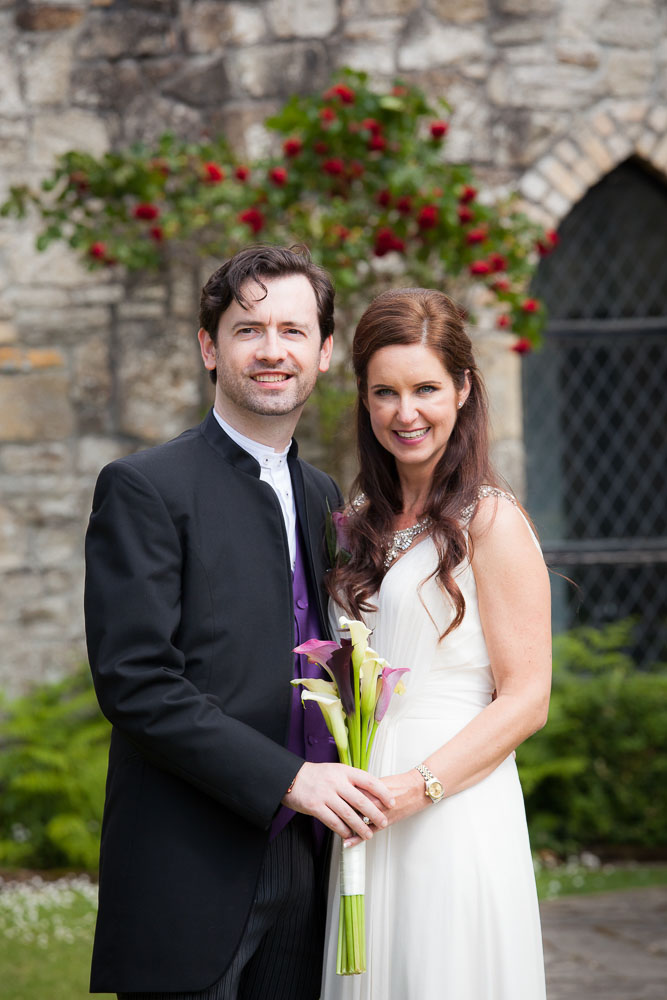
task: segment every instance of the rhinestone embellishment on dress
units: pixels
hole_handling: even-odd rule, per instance
[[[431,518],[427,516],[418,521],[417,523],[407,528],[396,531],[392,537],[391,545],[385,556],[384,563],[385,568],[388,568],[395,559],[403,552],[409,548],[416,537],[427,529],[431,522]]]

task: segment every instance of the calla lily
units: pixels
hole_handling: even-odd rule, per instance
[[[334,642],[315,639],[310,639],[294,649],[295,653],[305,654],[309,660],[317,663],[325,669],[336,685],[346,715],[354,714],[355,705],[352,679],[351,662],[352,647],[349,640],[342,640],[340,645]]]
[[[334,682],[318,678],[298,678],[292,680],[291,684],[295,686],[301,685],[309,691],[313,693],[323,694],[327,694],[338,698],[338,692]]]
[[[409,668],[392,668],[385,666],[382,672],[381,679],[381,689],[375,710],[375,722],[380,723],[388,708],[391,697],[393,693],[401,694],[405,691],[401,678],[404,673],[409,672]]]
[[[349,631],[350,641],[352,645],[352,662],[353,666],[357,671],[361,666],[366,652],[367,644],[367,640],[372,630],[368,629],[362,622],[349,619],[342,615],[339,620],[339,626],[341,630]]]
[[[349,763],[348,754],[348,735],[343,712],[343,708],[340,698],[328,693],[319,693],[306,690],[302,692],[302,702],[311,701],[317,702],[321,710],[328,729],[334,739],[342,762]]]
[[[381,675],[384,666],[388,666],[387,661],[381,657],[371,648],[367,646],[366,655],[361,665],[360,678],[361,702],[361,713],[363,719],[369,720],[373,717],[377,700],[380,692],[379,688]]]

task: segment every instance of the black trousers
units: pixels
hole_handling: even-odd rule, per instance
[[[243,938],[229,968],[220,980],[207,989],[194,992],[118,993],[118,1000],[315,1000],[319,997],[322,969],[325,914],[324,873],[315,853],[311,819],[297,814],[269,845],[261,871],[256,894]]]

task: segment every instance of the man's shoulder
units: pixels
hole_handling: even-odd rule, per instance
[[[340,491],[334,479],[326,472],[300,458],[299,457],[298,463],[304,477],[304,481],[320,493],[327,496],[331,496],[340,497]]]

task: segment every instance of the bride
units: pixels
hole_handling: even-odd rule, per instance
[[[354,335],[353,362],[359,389],[357,424],[360,470],[344,525],[350,559],[331,572],[328,584],[337,616],[341,609],[373,628],[372,646],[394,667],[410,667],[404,696],[393,698],[376,738],[370,768],[393,793],[396,805],[387,812],[388,826],[368,841],[366,867],[367,973],[344,977],[335,975],[339,899],[337,861],[333,861],[322,999],[335,1000],[545,1000],[540,922],[523,802],[513,750],[546,722],[550,687],[550,607],[548,574],[535,538],[518,502],[499,487],[488,458],[486,396],[457,307],[441,291],[399,289],[380,294],[364,313]]]

